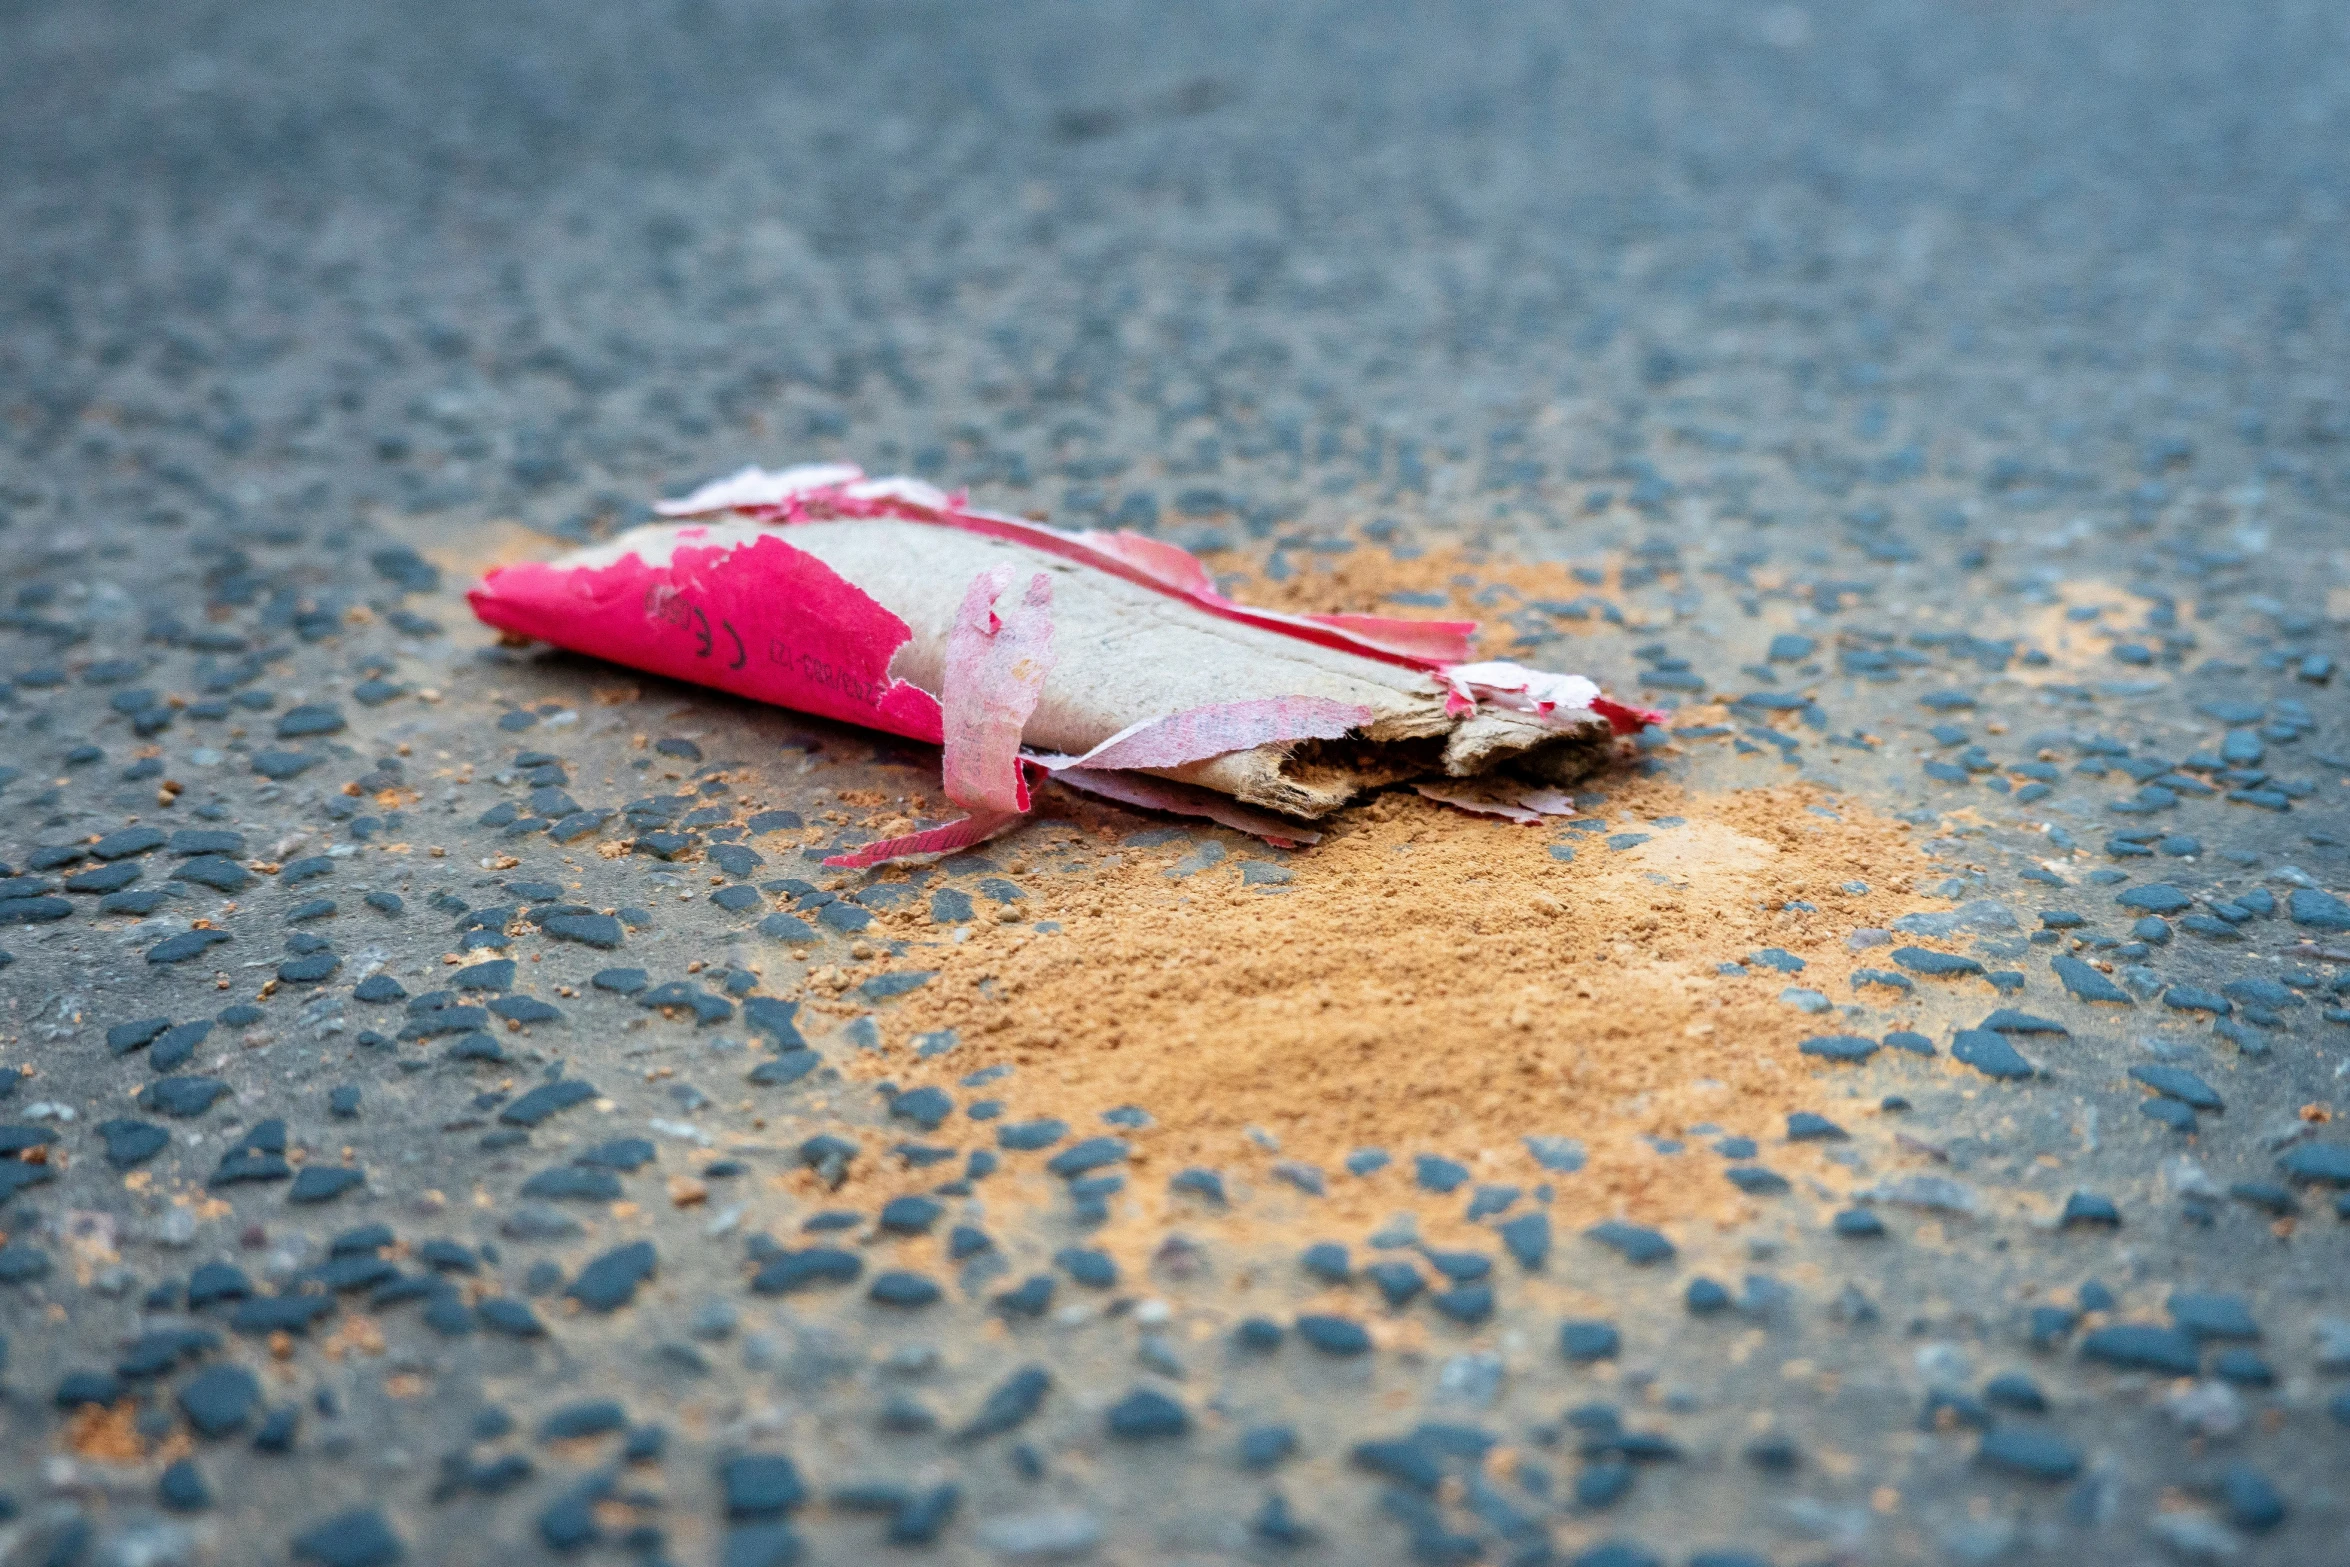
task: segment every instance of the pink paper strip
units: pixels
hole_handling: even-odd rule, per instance
[[[1516,803],[1544,815],[1576,815],[1580,808],[1571,795],[1561,791],[1535,788],[1523,790],[1516,797]]]
[[[1011,566],[1000,566],[973,577],[949,634],[942,695],[943,779],[947,797],[973,814],[960,820],[826,858],[825,865],[855,870],[914,855],[950,852],[991,837],[1023,821],[1031,803],[1020,746],[1022,729],[1033,712],[1053,663],[1050,577],[1036,572],[1017,606],[1002,604],[1015,576]]]
[[[1375,715],[1369,707],[1316,697],[1293,696],[1208,705],[1128,727],[1067,765],[1089,769],[1170,768],[1271,743],[1305,739],[1335,739],[1370,723]]]
[[[1024,813],[980,813],[916,833],[863,845],[850,852],[828,857],[821,862],[831,868],[862,869],[907,856],[952,852],[986,840],[1026,820]]]
[[[1457,663],[1469,656],[1478,621],[1426,621],[1357,614],[1318,614],[1300,617],[1316,625],[1343,632],[1427,668]]]
[[[1075,535],[1102,552],[1114,556],[1142,572],[1170,592],[1185,596],[1216,595],[1213,579],[1203,563],[1179,546],[1131,532],[1087,530]]]
[[[1227,796],[1180,783],[1131,772],[1074,769],[1053,774],[1054,781],[1084,793],[1130,805],[1207,819],[1260,838],[1275,847],[1290,848],[1318,843],[1323,835],[1283,817],[1252,809]]]
[[[1050,577],[1036,572],[1020,604],[1001,616],[997,612],[1015,574],[1009,566],[998,566],[973,578],[950,632],[943,683],[943,777],[947,798],[975,813],[1023,813],[1029,809],[1028,788],[1019,757],[1022,729],[1033,712],[1053,663]]]
[[[1419,783],[1414,785],[1415,791],[1425,797],[1471,813],[1497,816],[1522,824],[1538,823],[1543,819],[1541,813],[1524,805],[1463,785]]]

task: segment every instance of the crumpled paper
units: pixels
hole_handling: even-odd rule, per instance
[[[1451,721],[1452,758],[1474,732],[1473,768],[1541,746],[1546,735],[1625,734],[1662,716],[1611,702],[1586,678],[1467,658],[1474,623],[1344,615],[1302,616],[1237,604],[1221,595],[1201,562],[1167,542],[1126,533],[1068,532],[967,507],[962,500],[912,478],[869,480],[850,465],[814,465],[770,473],[752,467],[657,508],[663,516],[698,519],[729,512],[750,521],[649,527],[562,560],[496,569],[469,596],[485,622],[599,657],[942,746],[944,792],[964,818],[834,856],[825,863],[849,868],[965,848],[1017,825],[1032,807],[1032,784],[1045,777],[1105,798],[1219,821],[1289,846],[1318,836],[1292,819],[1227,796],[1253,787],[1231,758],[1289,758],[1303,746],[1355,747],[1426,732],[1430,713]],[[1149,712],[1108,732],[1099,688],[1129,675],[1147,690],[1154,642],[1123,624],[1164,597],[1169,625],[1230,623],[1248,680],[1282,687],[1285,665],[1265,674],[1266,650],[1306,644],[1325,688],[1367,692],[1380,705],[1293,690]],[[957,552],[891,545],[883,566],[835,548],[835,558],[868,562],[847,575],[810,551],[840,531],[793,527],[856,519],[935,526],[1019,547],[992,551],[1050,569],[990,563],[970,575],[947,627],[932,690],[896,672],[939,626],[914,627],[877,598]],[[1098,581],[1093,572],[1128,583],[1114,629],[1068,651],[1091,664],[1081,722],[1055,709],[1058,730],[1086,748],[1073,753],[1026,744],[1064,650],[1056,644],[1054,576],[1072,591]],[[1465,809],[1527,822],[1573,810],[1572,797],[1544,784],[1490,774],[1417,782],[1419,793]],[[1350,687],[1343,676],[1394,672]],[[917,597],[946,617],[935,590]],[[1393,685],[1429,694],[1396,699]]]

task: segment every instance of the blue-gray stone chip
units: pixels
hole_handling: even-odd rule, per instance
[[[162,966],[180,963],[202,956],[214,946],[232,939],[226,930],[199,928],[166,938],[150,949],[146,955],[150,964]],[[9,905],[0,905],[1,910]]]
[[[2059,955],[2052,958],[2051,967],[2067,991],[2083,1001],[2133,1005],[2132,998],[2108,977],[2085,961],[2068,955]]]
[[[1190,1417],[1182,1405],[1168,1396],[1153,1389],[1144,1388],[1134,1390],[1106,1410],[1104,1418],[1105,1429],[1111,1437],[1124,1440],[1178,1439],[1190,1430]]]
[[[1984,966],[1974,959],[1913,946],[1894,948],[1889,956],[1897,965],[1911,972],[1931,977],[1952,977],[1980,975],[1985,972]]]
[[[1607,1220],[1584,1231],[1585,1237],[1615,1251],[1633,1265],[1646,1265],[1668,1260],[1676,1254],[1673,1244],[1657,1231],[1619,1220]]]
[[[395,1567],[405,1559],[404,1545],[376,1509],[362,1508],[331,1517],[306,1529],[290,1543],[294,1560],[320,1567]]]
[[[241,1429],[260,1400],[260,1384],[253,1373],[241,1366],[223,1363],[209,1366],[180,1387],[175,1400],[197,1435],[211,1439],[227,1435]]]
[[[614,950],[622,944],[623,930],[619,920],[614,916],[597,913],[566,913],[549,916],[538,926],[543,934],[553,939],[568,941],[601,950]]]
[[[1985,1434],[1978,1447],[1978,1459],[1988,1467],[2019,1476],[2049,1482],[2059,1482],[2075,1478],[2083,1464],[2080,1448],[2056,1433],[2009,1426],[1997,1426]]]
[[[1953,1040],[1951,1052],[1953,1058],[1987,1076],[2003,1080],[2020,1080],[2032,1077],[2036,1069],[2000,1034],[1987,1029],[1960,1030]]]
[[[650,1241],[637,1241],[604,1253],[587,1264],[564,1293],[591,1311],[608,1312],[630,1303],[639,1285],[654,1274],[658,1257]]]
[[[1108,1136],[1098,1136],[1083,1140],[1063,1150],[1047,1162],[1046,1168],[1053,1175],[1069,1179],[1124,1161],[1129,1152],[1129,1145],[1124,1139]]]
[[[498,1118],[502,1123],[524,1127],[535,1127],[552,1115],[597,1097],[597,1090],[582,1079],[565,1078],[538,1085],[502,1108]]]

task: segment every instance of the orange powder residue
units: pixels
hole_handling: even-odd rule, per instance
[[[379,1356],[385,1352],[385,1340],[378,1323],[373,1318],[357,1312],[343,1314],[334,1331],[322,1342],[322,1349],[329,1359],[338,1361],[349,1355]]]
[[[1780,1000],[1790,982],[1845,998],[1852,969],[1882,955],[1847,952],[1843,937],[1904,912],[1901,890],[1928,863],[1900,827],[1808,786],[1697,795],[1667,781],[1611,782],[1606,831],[1648,833],[1648,841],[1610,850],[1603,835],[1516,827],[1394,792],[1334,819],[1322,844],[1289,857],[1250,849],[1181,878],[1168,873],[1194,846],[1119,847],[1069,831],[1057,847],[1021,839],[1030,858],[1059,864],[1024,876],[1018,923],[978,923],[959,944],[909,909],[881,915],[877,931],[925,943],[890,967],[937,969],[934,979],[879,1016],[888,1048],[867,1069],[910,1087],[1009,1062],[1016,1072],[986,1089],[1012,1117],[1056,1115],[1085,1127],[1102,1108],[1138,1104],[1158,1123],[1135,1140],[1157,1177],[1200,1163],[1272,1188],[1272,1159],[1251,1127],[1279,1141],[1279,1156],[1333,1169],[1358,1146],[1466,1158],[1483,1180],[1544,1180],[1521,1140],[1530,1133],[1582,1140],[1589,1165],[1560,1186],[1561,1216],[1735,1219],[1752,1208],[1727,1182],[1681,1178],[1636,1139],[1705,1125],[1777,1141],[1789,1110],[1824,1104],[1823,1067],[1796,1047],[1840,1025]],[[1806,959],[1802,975],[1717,973],[1717,966],[1772,946]],[[1846,1172],[1800,1144],[1773,1155],[1776,1168],[1844,1186]],[[916,1033],[953,1028],[963,1043],[930,1062],[905,1048]],[[847,1012],[824,994],[850,977],[818,975],[808,994],[811,1013]],[[1575,846],[1570,861],[1552,857],[1554,839]]]
[[[137,1409],[134,1401],[126,1398],[112,1405],[85,1404],[76,1408],[67,1420],[62,1437],[67,1447],[78,1456],[91,1461],[112,1464],[137,1464],[146,1458],[146,1443],[137,1430]]]
[[[1565,563],[1508,561],[1457,547],[1442,547],[1405,559],[1378,548],[1361,548],[1336,556],[1316,556],[1277,582],[1237,556],[1218,556],[1212,564],[1243,575],[1232,596],[1254,606],[1307,614],[1370,613],[1414,619],[1463,619],[1479,621],[1478,650],[1484,656],[1500,655],[1517,640],[1517,632],[1499,618],[1531,601],[1609,603],[1624,608],[1615,570],[1610,567],[1605,585],[1594,586],[1576,577]],[[1595,608],[1582,619],[1558,618],[1553,625],[1563,632],[1615,630]],[[1446,596],[1446,604],[1432,605],[1417,601],[1432,593]],[[1495,600],[1477,601],[1496,586],[1510,590]],[[1412,602],[1396,603],[1396,594],[1413,594]]]
[[[2014,678],[2031,685],[2076,681],[2093,672],[2101,677],[2112,669],[2114,644],[2130,639],[2121,629],[2142,615],[2146,602],[2116,584],[2093,578],[2073,578],[2054,583],[2055,602],[2020,614],[2010,634],[2020,634],[2023,643],[2047,655],[2045,664],[2015,667]],[[2094,609],[2102,613],[2086,619],[2074,619],[2074,611]]]

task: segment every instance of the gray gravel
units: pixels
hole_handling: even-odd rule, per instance
[[[2329,1562],[2350,1526],[2350,1258],[2345,1255],[2350,976],[2350,678],[2350,12],[2319,4],[1004,5],[92,4],[0,18],[0,862],[0,1139],[0,1564],[863,1560],[1191,1562]],[[1321,1285],[1285,1262],[1242,1302],[1214,1252],[1089,1290],[1081,1206],[989,1216],[984,1176],[941,1211],[995,1246],[933,1280],[872,1228],[802,1232],[844,1159],[996,1146],[960,1116],[925,1131],[839,1071],[857,1030],[807,1040],[756,1001],[857,950],[858,877],[829,905],[777,884],[822,873],[775,832],[934,765],[916,748],[491,639],[460,597],[480,567],[644,520],[650,500],[744,463],[820,459],[922,474],[997,507],[1244,550],[1276,577],[1334,551],[1461,541],[1511,557],[1623,566],[1634,625],[1573,639],[1596,679],[1667,705],[1735,698],[1724,733],[1650,738],[1647,765],[1706,788],[1810,778],[1916,823],[1943,864],[1864,993],[1834,996],[1755,970],[1868,1058],[1822,1072],[1826,1101],[1910,1100],[1902,1132],[1854,1139],[1881,1232],[1772,1218],[1656,1256],[1636,1234],[1559,1238],[1541,1265],[1609,1306],[1568,1326],[1526,1302],[1501,1216],[1492,1319],[1463,1326],[1414,1303],[1429,1349],[1345,1354],[1350,1321],[1296,1315]],[[1447,1205],[1398,1148],[1391,1182],[1394,1244]],[[1589,607],[1496,604],[1534,660]],[[1195,875],[1234,875],[1241,839],[1188,829]],[[1930,978],[1904,940],[1964,948],[1987,977]],[[1581,1149],[1538,1137],[1526,1179],[1574,1180]],[[1042,1316],[989,1305],[1031,1273],[1060,1279]],[[1923,1062],[1884,1035],[1915,1023],[1970,1067]],[[1071,1137],[1150,1134],[1071,1104]],[[681,862],[627,850],[663,830],[696,835]],[[1295,1217],[1312,1199],[1288,1187],[1240,1198]],[[796,1153],[766,1125],[857,1144]],[[976,868],[940,883],[988,906]]]

